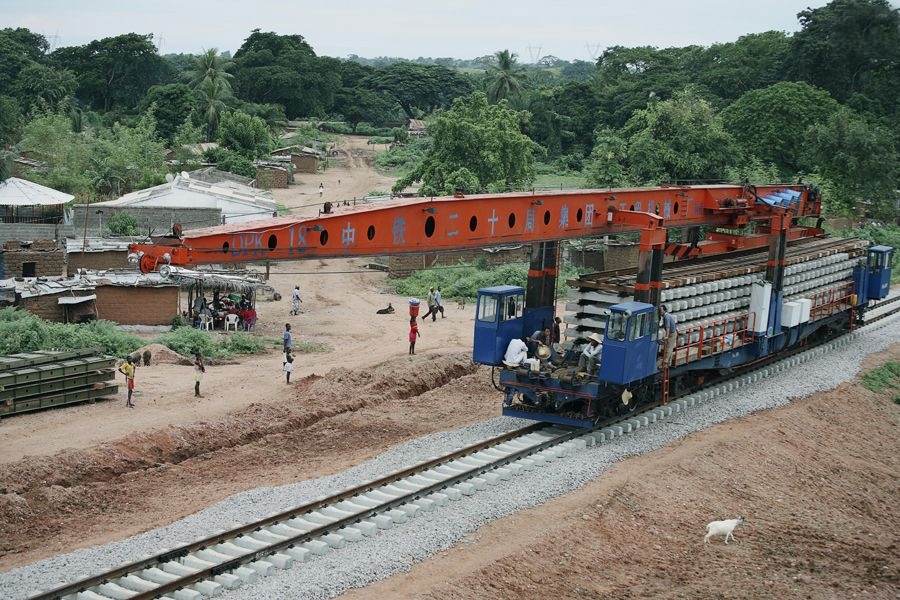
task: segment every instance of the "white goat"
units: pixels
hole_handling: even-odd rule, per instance
[[[732,532],[736,526],[744,523],[744,516],[739,516],[738,518],[729,520],[715,521],[708,523],[706,527],[707,533],[704,539],[704,543],[708,543],[710,537],[716,535],[725,534],[725,544],[728,544],[728,538],[735,539]]]

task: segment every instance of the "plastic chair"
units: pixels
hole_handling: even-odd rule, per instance
[[[205,314],[201,314],[200,319],[200,329],[212,330],[213,320],[211,316]]]
[[[227,332],[231,326],[236,333],[238,329],[238,324],[239,318],[237,314],[228,314],[225,318],[225,326],[224,328]]]

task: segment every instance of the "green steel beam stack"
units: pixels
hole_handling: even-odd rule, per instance
[[[115,358],[102,355],[96,348],[70,351],[40,351],[0,356],[0,416],[84,401],[116,394],[119,390],[115,380]]]

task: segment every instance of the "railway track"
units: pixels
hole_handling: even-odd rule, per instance
[[[504,481],[567,456],[583,448],[604,442],[681,413],[719,396],[784,371],[849,342],[877,322],[900,313],[900,294],[878,303],[865,326],[819,346],[813,347],[729,380],[689,394],[667,404],[624,416],[590,431],[534,424],[453,452],[276,515],[178,547],[30,597],[34,600],[55,599],[75,600],[144,599],[200,600],[253,582],[280,569],[286,569],[389,528],[489,487],[502,486]]]

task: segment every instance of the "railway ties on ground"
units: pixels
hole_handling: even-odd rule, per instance
[[[900,296],[896,295],[880,303],[871,323],[842,337],[744,373],[731,380],[692,393],[662,406],[631,415],[589,432],[550,426],[534,425],[427,462],[287,512],[165,552],[46,593],[38,593],[33,599],[64,598],[68,600],[147,599],[198,600],[254,582],[281,569],[302,568],[301,563],[361,540],[484,489],[500,487],[504,481],[541,466],[546,466],[594,444],[603,443],[676,415],[768,377],[788,370],[842,345],[900,313]]]

